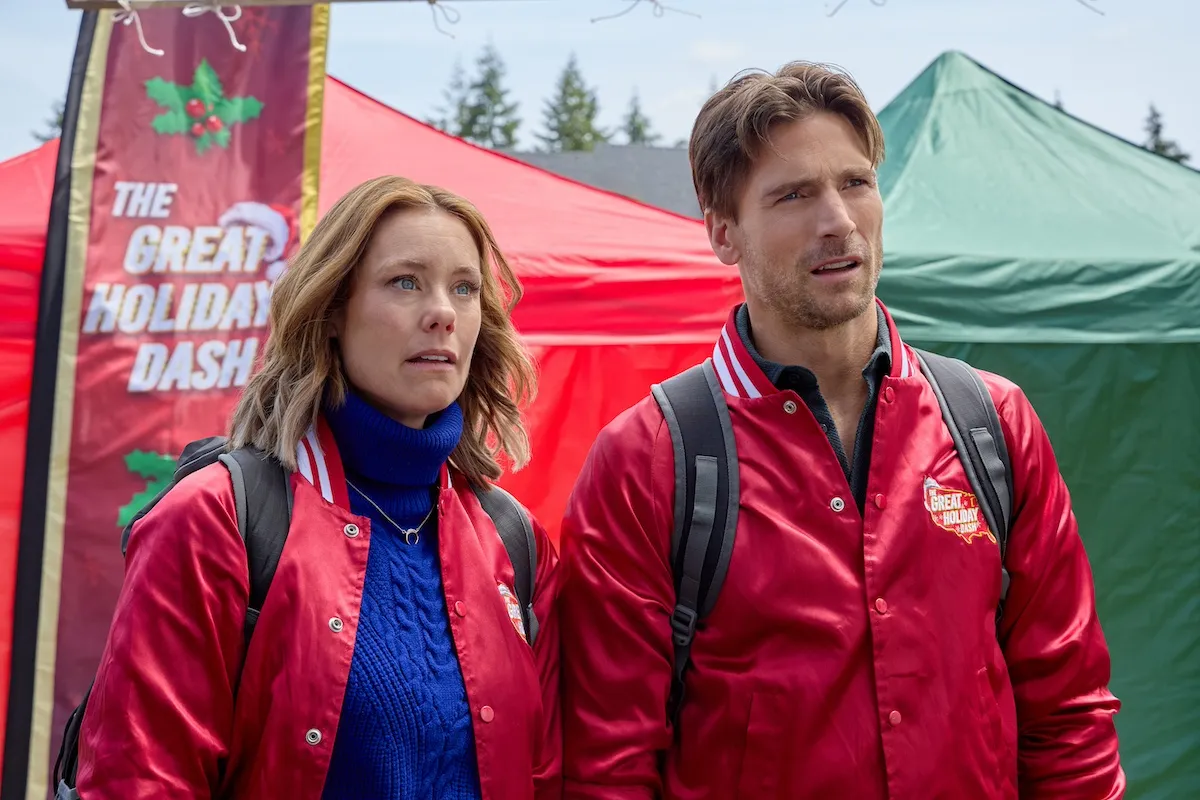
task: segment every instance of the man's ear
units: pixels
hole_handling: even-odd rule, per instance
[[[741,261],[741,251],[738,242],[740,235],[735,222],[709,209],[704,212],[704,221],[711,247],[714,253],[721,262],[730,266],[735,266]]]

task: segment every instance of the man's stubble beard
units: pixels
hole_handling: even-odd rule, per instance
[[[873,303],[882,267],[882,246],[877,244],[861,262],[861,272],[856,278],[852,299],[847,303],[847,294],[840,292],[835,302],[825,300],[808,290],[818,279],[812,277],[807,265],[815,261],[807,256],[798,263],[786,268],[766,267],[756,255],[750,252],[743,261],[748,288],[754,292],[760,304],[767,307],[778,320],[790,328],[823,331],[838,327],[866,313]]]

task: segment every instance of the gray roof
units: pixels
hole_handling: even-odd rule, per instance
[[[699,219],[701,215],[693,186],[686,148],[601,144],[593,151],[543,152],[505,151],[508,155],[540,168],[591,186],[619,194],[686,216]]]

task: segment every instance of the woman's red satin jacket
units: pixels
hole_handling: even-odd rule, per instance
[[[182,480],[132,531],[127,552],[127,572],[81,731],[78,792],[86,800],[234,797],[252,799],[320,800],[333,748],[354,647],[371,534],[370,520],[351,513],[340,459],[328,428],[322,420],[298,446],[299,471],[293,475],[294,511],[286,546],[247,652],[243,631],[249,586],[246,552],[238,532],[231,484],[226,469],[216,464]],[[558,556],[543,529],[535,522],[538,556],[535,610],[541,626],[534,647],[528,646],[511,617],[501,586],[511,587],[515,578],[505,547],[464,477],[443,468],[437,502],[445,599],[472,716],[484,800],[549,800],[560,796],[559,633],[555,609],[559,585]]]

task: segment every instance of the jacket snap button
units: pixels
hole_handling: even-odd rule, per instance
[[[876,611],[881,615],[886,614],[888,609],[888,605],[886,601],[882,598],[877,598],[874,603]]]
[[[461,601],[456,601],[454,605],[454,609],[456,614],[460,617],[465,617],[466,613],[466,608],[465,604]]]
[[[885,495],[881,494],[876,494],[874,498],[874,502],[877,508],[883,510],[886,506],[886,499]]]
[[[336,633],[340,633],[343,629],[344,625],[342,620],[335,616],[330,619],[328,625],[331,630]]]
[[[320,743],[322,739],[322,735],[320,731],[314,728],[307,731],[305,738],[307,743],[314,746]]]
[[[344,534],[348,537],[353,538],[358,536],[360,531],[359,527],[353,523],[349,523],[344,526]]]
[[[835,512],[840,512],[845,508],[845,503],[841,497],[835,497],[831,500],[830,505],[831,509]]]
[[[889,715],[888,719],[890,724],[894,727],[899,725],[901,723],[902,719],[901,715],[899,711],[893,710]]]
[[[797,410],[797,405],[793,400],[788,400],[784,402],[783,407],[784,411],[788,414],[794,414]]]
[[[483,722],[488,723],[492,722],[495,716],[494,710],[489,706],[483,706],[480,710],[480,717]]]
[[[883,398],[885,402],[890,403],[894,400],[894,390],[890,387],[885,387],[883,391]]]

